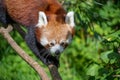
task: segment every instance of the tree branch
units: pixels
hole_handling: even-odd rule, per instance
[[[58,71],[58,69],[55,65],[51,64],[52,65],[48,65],[48,67],[49,69],[53,80],[62,80],[62,79]]]
[[[34,69],[39,75],[40,77],[41,75],[41,79],[44,80],[50,80],[45,72],[41,66],[35,61],[26,53],[24,53],[26,52],[22,50],[12,38],[9,34],[10,31],[12,31],[12,26],[9,25],[7,29],[6,29],[2,27],[0,28],[0,32],[8,42],[12,47],[19,55],[20,56]]]

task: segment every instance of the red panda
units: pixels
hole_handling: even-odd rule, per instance
[[[74,25],[75,27],[74,18],[74,12],[71,11],[71,12],[66,13],[66,12],[61,5],[57,0],[1,0],[4,2],[7,15],[14,21],[25,26],[29,28],[33,28],[34,26],[34,30],[32,31],[29,31],[29,30],[32,30],[28,28],[28,34],[27,37],[29,37],[29,39],[27,39],[28,45],[32,46],[32,47],[36,44],[32,45],[33,42],[35,41],[31,42],[29,41],[30,39],[32,40],[34,37],[32,38],[30,37],[33,37],[29,35],[30,34],[33,32],[34,36],[35,36],[37,42],[41,44],[45,49],[49,50],[51,54],[56,55],[60,54],[67,46],[71,43],[73,35],[74,35]],[[39,48],[38,46],[37,48]]]

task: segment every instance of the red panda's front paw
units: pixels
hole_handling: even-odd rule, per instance
[[[48,56],[48,57],[43,60],[46,65],[50,65],[51,64],[57,66],[55,67],[59,67],[60,66],[59,61],[60,60],[55,57],[51,55]]]
[[[59,57],[57,56],[50,55],[52,54],[48,51],[50,50],[47,50],[44,48],[39,51],[41,53],[39,57],[42,62],[47,65],[47,66],[51,64],[57,66],[55,67],[59,67]]]

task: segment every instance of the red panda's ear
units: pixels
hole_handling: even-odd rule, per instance
[[[46,26],[48,22],[47,19],[47,18],[44,12],[40,11],[38,17],[38,22],[36,26],[41,28],[42,26]]]
[[[65,22],[71,26],[72,27],[76,26],[75,25],[74,20],[74,12],[72,11],[70,12],[68,12],[65,18]]]

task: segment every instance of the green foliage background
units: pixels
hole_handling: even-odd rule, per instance
[[[59,71],[63,79],[64,80],[119,80],[120,78],[120,1],[118,0],[65,0],[63,5],[66,10],[69,11],[74,11],[75,13],[76,30],[76,34],[71,45],[62,53],[60,60],[60,66]],[[39,76],[38,75],[27,63],[22,60],[10,46],[3,37],[3,36],[0,35],[0,80],[39,80]],[[24,41],[16,31],[12,32],[11,33],[11,34],[18,44],[32,57],[42,65],[48,74],[49,74],[47,67],[42,64],[27,47],[25,42]],[[63,2],[62,0],[60,1]]]

